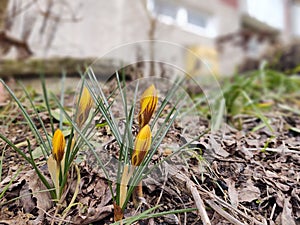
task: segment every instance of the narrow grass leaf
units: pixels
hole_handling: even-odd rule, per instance
[[[40,133],[40,132],[37,128],[35,124],[25,109],[20,101],[13,92],[5,83],[1,78],[0,81],[12,97],[15,102],[16,102],[24,117],[29,126],[33,133],[35,137],[38,141],[39,144],[42,145],[46,152],[47,147],[44,140],[43,139]]]
[[[256,113],[257,115],[264,123],[273,134],[274,132],[274,131],[269,122],[268,121],[268,120],[262,113],[255,105],[252,100],[251,100],[249,96],[245,91],[241,91],[241,92],[248,102],[253,109]]]
[[[2,172],[3,166],[4,154],[6,149],[4,149],[3,148],[2,153],[0,160],[0,183],[2,180]]]
[[[17,176],[18,176],[22,169],[22,167],[20,167],[16,172],[12,178],[6,186],[5,186],[0,194],[0,199],[2,198],[8,189],[12,184],[15,180]]]
[[[19,83],[19,84],[21,87],[30,103],[31,106],[34,111],[36,116],[38,119],[44,133],[46,137],[48,144],[49,145],[45,148],[41,147],[42,152],[45,158],[50,154],[50,153],[49,149],[51,148],[51,144],[50,139],[48,135],[48,133],[45,127],[44,123],[41,118],[38,112],[36,107],[35,107],[33,102],[28,92],[22,83]]]

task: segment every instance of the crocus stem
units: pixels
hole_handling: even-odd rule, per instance
[[[113,204],[114,208],[114,220],[115,222],[118,221],[122,220],[124,216],[123,212],[121,207],[114,202]],[[121,223],[122,225],[122,222]]]
[[[133,192],[133,200],[134,206],[137,208],[138,207],[140,202],[143,197],[142,182],[141,180],[138,185],[135,188]]]
[[[127,187],[129,178],[128,169],[129,169],[127,164],[126,166],[125,164],[121,180],[120,189],[120,194],[119,198],[120,196],[119,206],[122,208],[127,196]]]
[[[60,189],[59,180],[60,170],[61,166],[60,168],[60,163],[57,163],[56,170],[56,176],[55,183],[56,195],[58,202],[60,198]]]

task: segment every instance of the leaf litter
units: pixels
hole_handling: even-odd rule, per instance
[[[300,126],[300,120],[297,114],[289,111],[281,106],[274,113],[266,115],[273,129],[271,132],[267,126],[261,126],[262,121],[254,115],[238,115],[234,118],[243,121],[240,129],[236,129],[230,121],[220,133],[207,133],[193,144],[193,149],[184,153],[184,157],[175,158],[170,161],[166,161],[162,167],[158,167],[154,174],[144,179],[144,187],[146,203],[140,210],[159,205],[157,212],[163,212],[171,209],[194,208],[199,210],[193,212],[164,216],[139,222],[139,224],[274,224],[290,225],[300,224],[300,133],[296,131]],[[113,222],[113,204],[106,178],[98,168],[90,166],[92,159],[83,154],[79,164],[81,178],[79,191],[75,203],[71,208],[65,218],[53,215],[56,209],[44,187],[30,167],[10,148],[0,141],[0,154],[4,150],[2,177],[0,185],[0,194],[22,165],[21,171],[0,200],[0,224],[51,224],[52,220],[56,225],[60,222],[74,224],[109,224]],[[15,143],[21,143],[32,136],[19,113],[12,110],[13,114],[8,116],[14,119],[9,123],[1,122],[0,132],[6,134]],[[100,155],[104,157],[106,153],[112,154],[119,150],[114,146],[114,141],[104,121],[95,121],[104,125],[97,128],[96,139],[101,141],[102,145],[98,146]],[[153,159],[154,161],[167,156],[172,152],[172,145],[183,145],[179,140],[183,141],[189,137],[180,137],[180,125],[171,129],[165,141]],[[68,193],[64,201],[69,203],[75,191],[76,173],[71,173]],[[137,213],[131,203],[125,213],[126,218]],[[208,120],[204,118],[199,125],[203,130],[208,127]],[[42,120],[49,121],[46,112]],[[38,147],[35,142],[31,144],[33,149]],[[23,145],[24,151],[28,151],[27,145]]]

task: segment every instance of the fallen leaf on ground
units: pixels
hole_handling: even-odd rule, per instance
[[[229,179],[224,179],[228,187],[228,192],[231,204],[234,208],[237,208],[239,201],[238,197],[238,193],[235,187],[235,181],[231,178],[227,178]]]
[[[283,224],[296,225],[295,221],[292,215],[292,207],[290,203],[290,198],[286,198],[284,201],[283,212],[282,210],[281,219],[281,224]]]
[[[248,179],[246,183],[242,185],[242,186],[238,191],[238,198],[240,202],[250,202],[259,198],[261,193],[258,187],[254,186],[254,185],[251,179]]]

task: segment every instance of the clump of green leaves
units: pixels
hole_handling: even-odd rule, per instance
[[[117,168],[116,189],[116,193],[112,193],[115,209],[115,221],[120,221],[123,217],[123,213],[132,195],[135,205],[142,204],[143,195],[141,185],[142,180],[164,161],[177,154],[187,147],[193,140],[177,148],[167,157],[162,159],[156,164],[151,163],[153,157],[178,115],[183,104],[184,98],[178,90],[182,80],[177,79],[167,92],[166,96],[162,100],[158,105],[158,92],[153,84],[144,91],[142,95],[138,96],[139,82],[135,87],[134,93],[132,98],[127,97],[128,95],[124,78],[121,82],[118,72],[116,75],[118,90],[125,117],[124,119],[125,129],[121,130],[118,125],[118,121],[111,109],[112,103],[109,102],[91,69],[87,72],[88,79],[87,86],[95,102],[97,108],[105,120],[113,135],[119,148]],[[92,149],[101,167],[106,175],[108,180],[110,180],[109,172],[102,161],[97,157],[97,153]],[[132,131],[136,117],[139,125],[139,133],[135,136]],[[166,114],[166,109],[169,101],[176,99],[174,104]],[[135,113],[137,106],[137,99],[140,99],[139,113]],[[161,124],[157,123],[159,118],[163,119]]]
[[[71,120],[68,126],[64,126],[61,119],[59,126],[57,129],[52,116],[53,108],[50,104],[50,102],[56,102],[60,110],[60,118],[64,117],[63,114],[69,114],[63,106],[64,92],[63,87],[61,91],[61,98],[59,101],[53,93],[50,98],[45,82],[45,78],[41,78],[43,92],[43,96],[46,110],[50,119],[50,129],[45,128],[47,127],[40,115],[40,106],[34,104],[32,97],[24,86],[21,85],[26,97],[26,101],[29,102],[29,107],[24,105],[23,103],[9,87],[1,79],[0,81],[9,93],[12,99],[17,105],[25,120],[36,140],[38,147],[42,154],[42,157],[35,157],[34,154],[35,149],[31,148],[32,139],[27,139],[27,153],[22,149],[7,138],[2,134],[0,134],[0,138],[6,142],[8,146],[9,146],[23,157],[33,168],[42,182],[49,191],[54,202],[63,202],[61,198],[68,184],[69,171],[74,167],[78,172],[78,167],[73,162],[79,150],[83,148],[85,142],[80,139],[82,138],[75,138],[78,136],[74,130],[74,125],[85,134],[88,139],[91,136],[85,127],[85,124],[89,124],[88,117],[91,111],[93,103],[90,95],[87,89],[82,84],[77,102],[75,104],[75,121]],[[49,172],[51,176],[52,181],[49,181],[39,166],[44,164],[47,163]],[[64,131],[67,131],[68,135],[65,138]],[[80,182],[80,173],[77,173],[78,179]],[[79,182],[77,182],[77,186],[79,186]],[[75,197],[71,199],[74,201]]]

